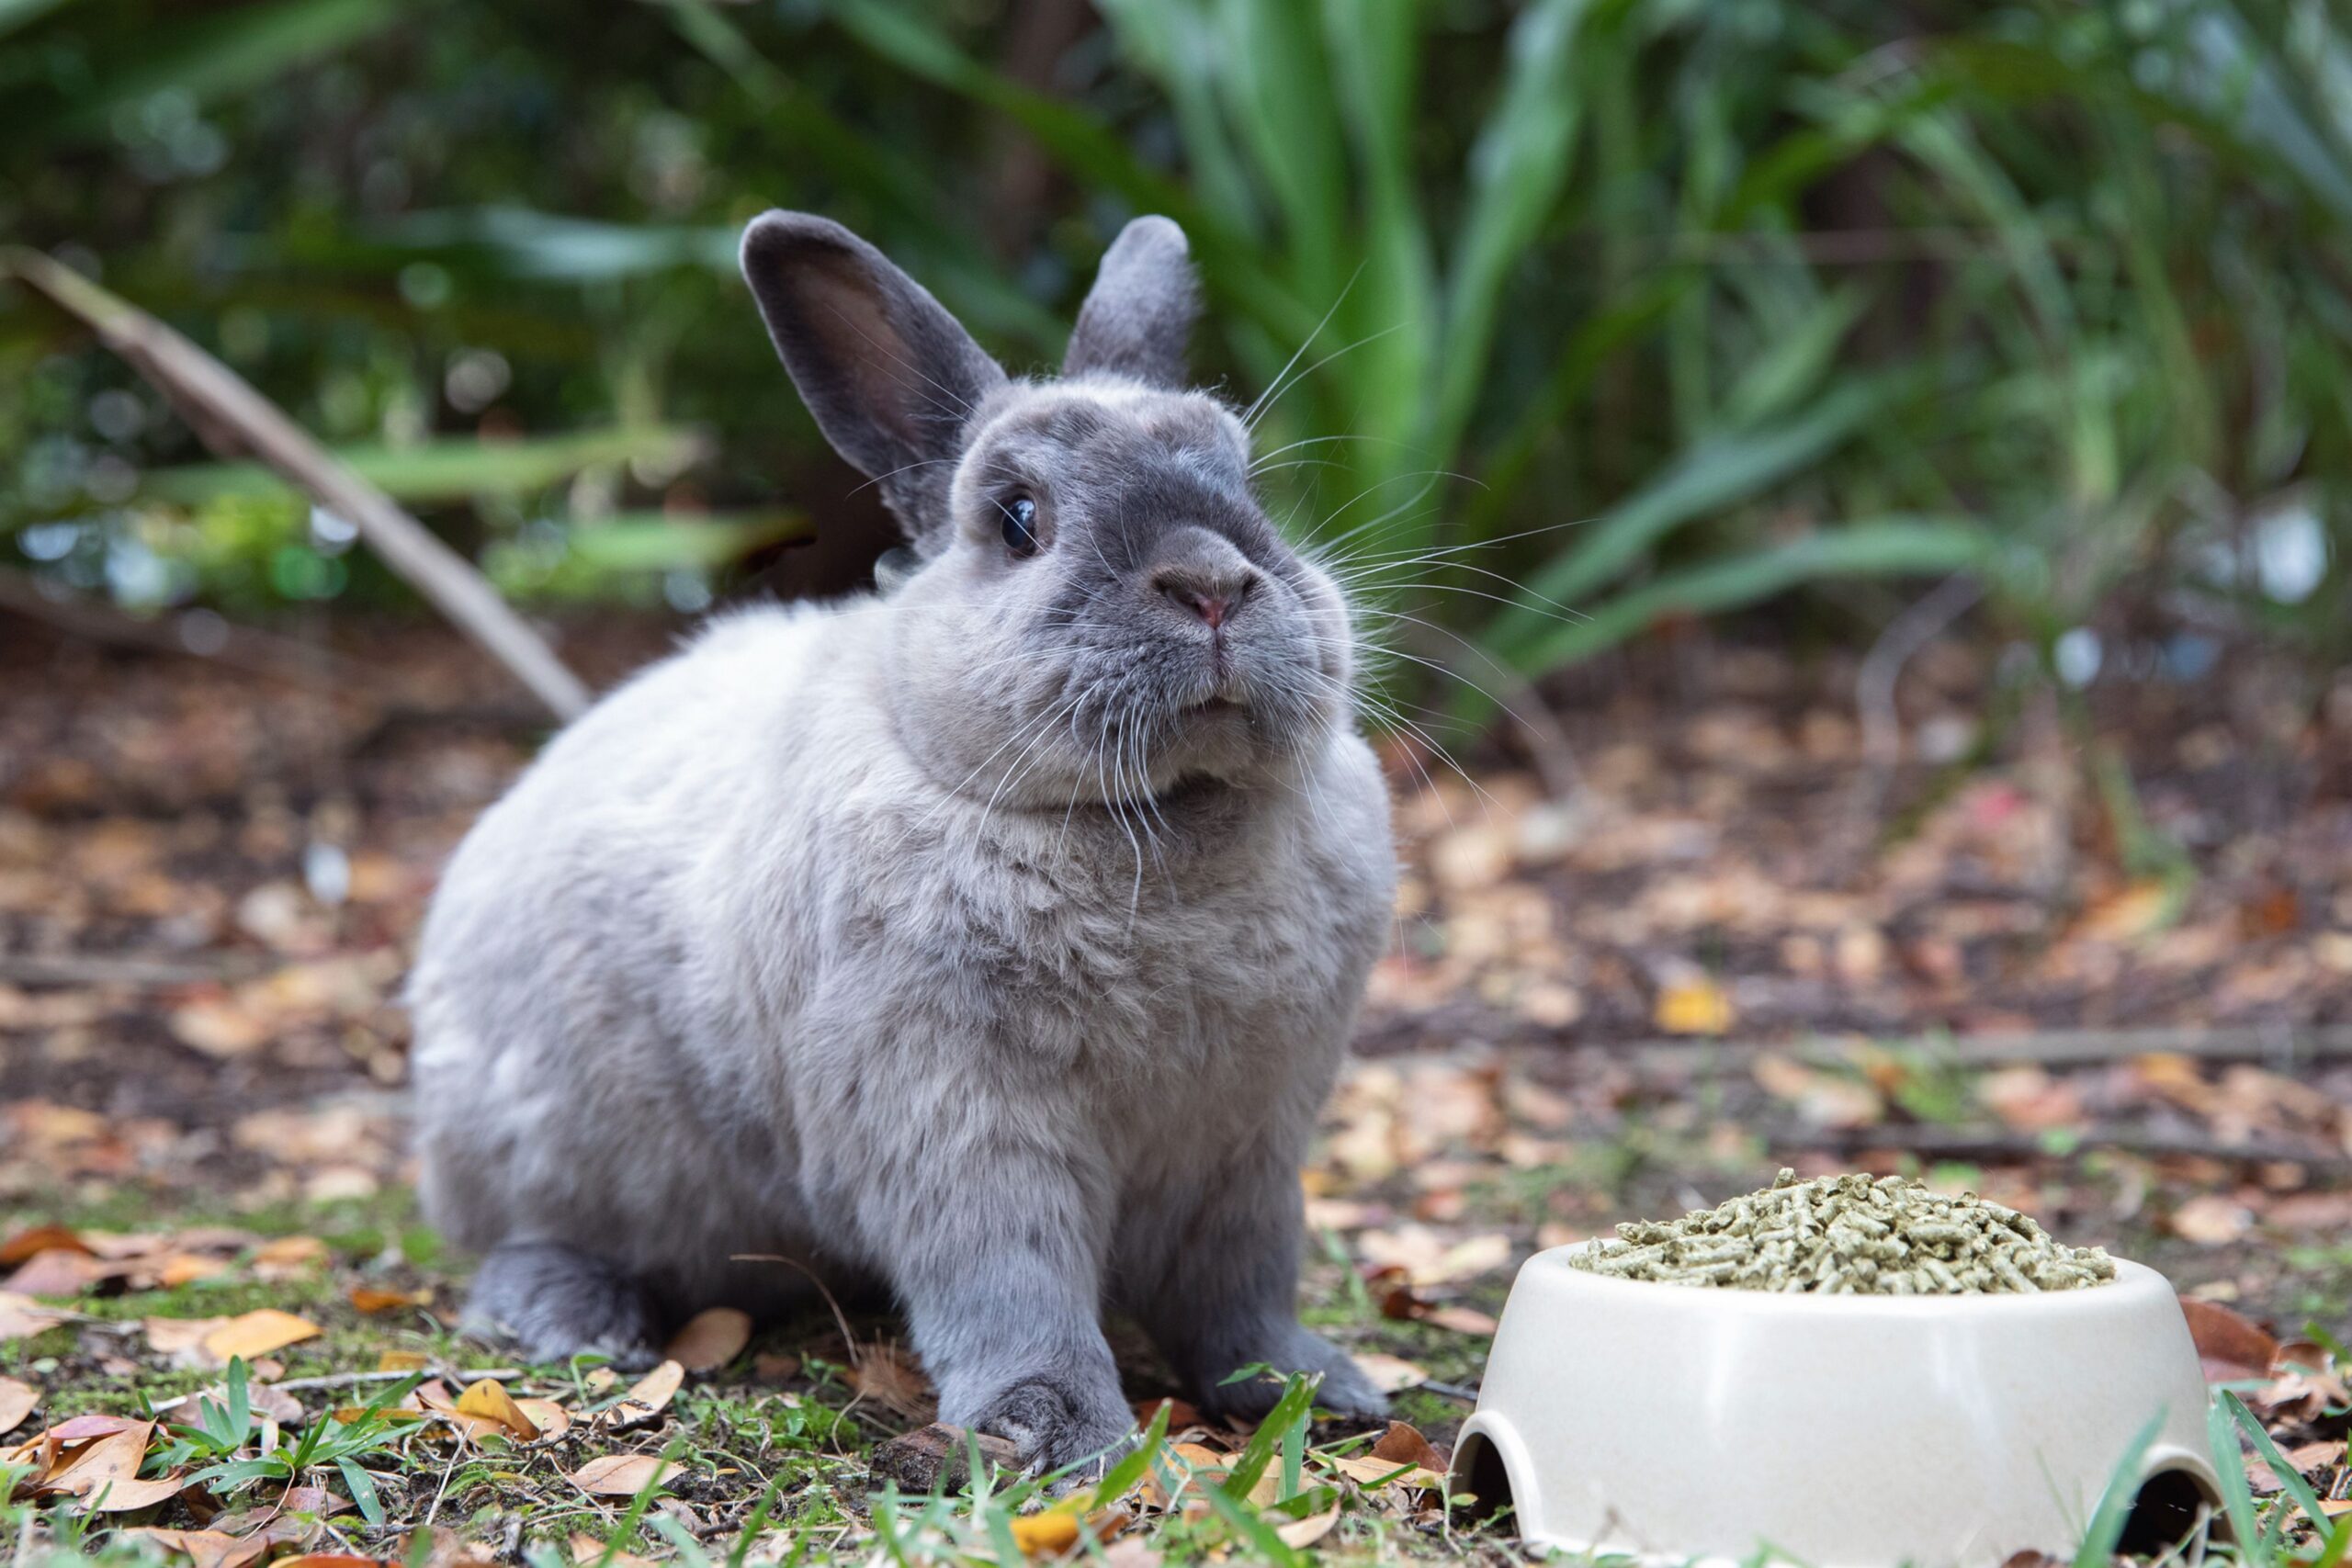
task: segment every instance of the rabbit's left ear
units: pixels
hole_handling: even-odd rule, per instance
[[[1166,217],[1146,216],[1130,221],[1102,258],[1096,280],[1081,308],[1061,371],[1066,378],[1101,372],[1125,376],[1155,387],[1178,390],[1187,384],[1185,347],[1199,308],[1198,288],[1182,229]]]

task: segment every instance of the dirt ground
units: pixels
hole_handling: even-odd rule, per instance
[[[1410,737],[1388,743],[1407,872],[1396,931],[1306,1185],[1320,1247],[1309,1279],[1312,1314],[1396,1381],[1403,1416],[1441,1451],[1463,1416],[1512,1265],[1530,1252],[1760,1186],[1776,1169],[1903,1171],[2026,1210],[2060,1235],[2152,1263],[2232,1331],[2328,1348],[2352,1330],[2352,672],[2322,685],[2242,651],[2193,683],[2132,670],[2062,703],[1965,637],[1934,645],[1912,664],[1892,714],[1858,707],[1853,659],[1770,651],[1761,627],[1742,642],[1691,631],[1587,668],[1549,693],[1539,725],[1449,760]],[[464,1271],[414,1222],[402,1149],[405,1023],[394,998],[435,868],[544,733],[495,672],[436,628],[343,626],[209,659],[111,646],[0,615],[0,1187],[10,1278],[0,1279],[0,1367],[67,1408],[123,1411],[124,1379],[177,1393],[217,1373],[107,1325],[287,1308],[327,1330],[277,1370],[322,1377],[404,1345],[439,1369],[482,1365],[439,1327]],[[888,1324],[821,1325],[729,1364],[804,1412],[863,1404],[868,1443],[922,1415],[920,1371],[869,1355]],[[2340,1384],[2283,1393],[2241,1342],[2211,1370],[2243,1379],[2321,1501],[2346,1495]],[[469,1549],[512,1551],[552,1529],[544,1497],[455,1461],[437,1477]],[[1342,1516],[1318,1551],[1469,1550],[1410,1492]],[[661,651],[669,628],[625,623],[568,632],[566,656],[605,682]],[[574,1491],[565,1521],[638,1550],[660,1546],[608,1496]],[[703,1443],[741,1440],[742,1408],[694,1385],[677,1416]],[[708,1540],[742,1528],[749,1499],[707,1477],[684,1506]],[[73,1316],[9,1335],[8,1305]],[[266,1238],[319,1245],[273,1274]],[[127,1233],[177,1238],[159,1254],[94,1239]],[[2257,1495],[2295,1488],[2249,1450]],[[182,1245],[197,1225],[231,1226],[226,1246]],[[47,1248],[28,1228],[53,1223],[83,1241]],[[834,1416],[805,1416],[803,1438],[832,1441]],[[647,1451],[657,1422],[601,1457]],[[370,1312],[354,1291],[404,1298]],[[1165,1391],[1136,1363],[1137,1397]],[[842,1540],[872,1526],[850,1506]]]

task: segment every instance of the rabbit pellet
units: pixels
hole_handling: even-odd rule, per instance
[[[2101,1248],[2074,1248],[2053,1239],[2031,1218],[1973,1194],[1943,1196],[1907,1178],[1849,1174],[1802,1181],[1783,1168],[1770,1187],[1673,1220],[1634,1222],[1617,1225],[1617,1236],[1571,1257],[1571,1267],[1623,1279],[1689,1286],[1837,1294],[1926,1295],[2065,1291],[2106,1283],[2115,1279],[2115,1263]]]

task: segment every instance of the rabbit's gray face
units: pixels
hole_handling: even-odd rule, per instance
[[[1281,779],[1349,713],[1351,671],[1348,614],[1335,584],[1281,541],[1250,491],[1248,434],[1220,401],[1184,388],[1183,349],[1198,299],[1182,231],[1164,218],[1136,219],[1110,249],[1080,315],[1058,382],[1013,382],[930,294],[865,242],[827,220],[777,211],[754,220],[744,236],[743,266],[776,347],[828,440],[876,483],[924,564],[889,599],[895,654],[889,698],[899,737],[942,781],[988,799],[1062,808],[1080,801],[1138,802],[1200,780],[1246,785]]]
[[[1318,745],[1349,711],[1348,615],[1335,585],[1283,541],[1250,491],[1247,435],[1231,412],[1204,393],[1163,391],[1119,378],[1089,377],[1040,386],[1008,385],[985,402],[950,489],[951,538],[894,597],[897,659],[893,695],[905,738],[935,773],[983,798],[1062,809],[1074,801],[1134,801],[1204,779],[1247,785],[1285,777],[1291,760]]]

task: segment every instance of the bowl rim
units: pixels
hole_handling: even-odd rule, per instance
[[[1569,1256],[1597,1247],[1602,1236],[1538,1251],[1521,1264],[1521,1271],[1538,1266],[1577,1290],[1671,1293],[1641,1297],[1652,1308],[1812,1316],[1828,1315],[1904,1317],[2097,1311],[2154,1295],[2176,1301],[2177,1292],[2162,1272],[2129,1258],[2114,1258],[2118,1274],[2111,1281],[2066,1291],[1912,1295],[1797,1292],[1683,1285],[1605,1275],[1569,1266]],[[1635,1304],[1630,1296],[1622,1304]]]

